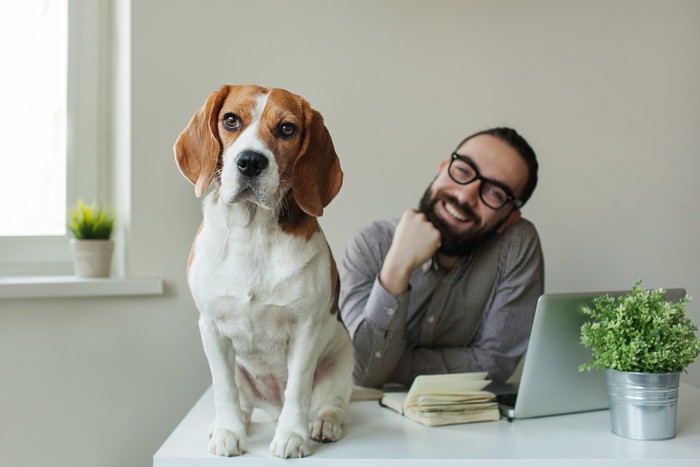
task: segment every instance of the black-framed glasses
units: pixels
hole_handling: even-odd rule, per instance
[[[507,204],[512,202],[516,208],[520,208],[523,204],[521,200],[517,199],[510,188],[499,182],[483,177],[470,159],[453,152],[448,169],[448,174],[453,181],[461,185],[467,185],[477,180],[481,181],[479,193],[480,197],[484,204],[494,210],[498,210]]]

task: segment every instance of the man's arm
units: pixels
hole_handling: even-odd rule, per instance
[[[440,246],[441,238],[440,232],[428,221],[426,215],[409,208],[403,215],[396,229],[390,248],[382,265],[379,279],[385,289],[396,296],[408,291],[410,276],[414,271],[434,255]]]
[[[357,384],[378,387],[388,381],[406,347],[406,322],[409,294],[409,278],[411,273],[434,254],[440,243],[440,234],[427,220],[424,215],[408,209],[394,231],[379,229],[377,224],[356,234],[348,246],[344,257],[341,281],[340,310],[353,342],[355,357],[354,379]]]
[[[391,380],[408,384],[418,375],[455,372],[488,371],[489,377],[495,381],[504,381],[511,375],[527,348],[537,300],[544,290],[544,265],[541,247],[533,226],[532,233],[525,242],[516,242],[505,251],[501,260],[503,265],[496,290],[484,314],[484,318],[473,340],[462,347],[438,348],[415,348],[405,353],[397,364],[395,373],[391,376]]]

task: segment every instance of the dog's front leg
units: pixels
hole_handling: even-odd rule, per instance
[[[308,421],[314,372],[319,356],[318,344],[313,337],[318,335],[318,330],[301,329],[290,343],[289,352],[287,360],[288,372],[287,384],[284,393],[284,402],[270,450],[274,456],[283,458],[298,457],[303,457],[311,454]]]
[[[211,371],[214,394],[216,418],[211,427],[209,448],[211,453],[220,456],[236,456],[242,454],[246,448],[246,426],[245,418],[240,406],[239,393],[235,378],[235,350],[229,338],[224,335],[214,321],[200,317],[199,324],[204,349]]]

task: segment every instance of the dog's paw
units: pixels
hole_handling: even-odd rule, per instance
[[[274,437],[272,442],[270,445],[270,451],[272,455],[281,458],[299,458],[307,456],[311,454],[309,438],[306,436],[293,432],[277,432]]]
[[[310,427],[311,439],[320,442],[325,443],[337,441],[341,437],[342,431],[341,424],[332,418],[324,418],[326,417],[310,422]]]
[[[228,457],[241,455],[246,449],[246,437],[224,428],[212,428],[211,430],[209,448],[211,454]]]

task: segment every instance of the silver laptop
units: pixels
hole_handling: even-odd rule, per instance
[[[521,379],[515,394],[514,388],[497,387],[489,388],[498,395],[502,414],[510,420],[607,409],[608,405],[604,371],[597,370],[578,372],[579,365],[591,362],[591,351],[580,344],[580,328],[587,318],[581,310],[586,306],[590,306],[594,297],[602,295],[618,296],[632,291],[616,291],[558,294],[544,294],[538,300],[528,349],[524,362]],[[667,289],[668,300],[679,301],[685,294],[685,289]]]

